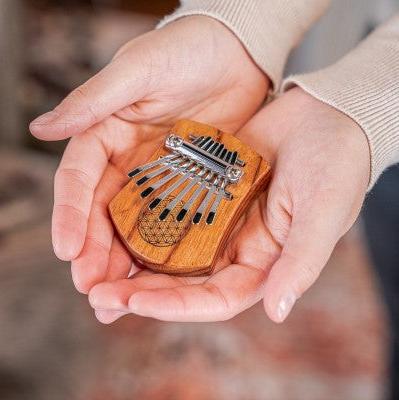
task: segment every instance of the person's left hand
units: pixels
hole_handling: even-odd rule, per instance
[[[126,314],[130,313],[170,321],[213,321],[229,319],[256,303],[263,297],[266,312],[273,321],[280,322],[286,318],[296,301],[314,282],[325,265],[338,240],[353,224],[358,214],[364,198],[369,178],[369,151],[367,141],[360,127],[347,116],[296,88],[288,92],[261,110],[237,135],[273,163],[274,171],[269,191],[256,200],[235,230],[222,257],[217,265],[217,272],[210,277],[182,278],[142,271],[130,278],[100,283],[90,290],[89,299],[100,322],[109,323]]]
[[[145,162],[161,144],[165,135],[177,120],[187,118],[202,122],[210,122],[222,130],[235,131],[244,125],[261,105],[269,89],[270,80],[254,62],[237,37],[221,22],[207,16],[192,16],[179,19],[160,29],[151,31],[129,42],[120,49],[112,61],[100,72],[68,95],[55,109],[32,122],[30,128],[35,137],[45,140],[57,140],[72,136],[55,176],[52,236],[55,253],[60,259],[71,262],[72,277],[78,292],[87,293],[97,282],[126,278],[134,261],[115,234],[107,209],[108,204],[127,182],[127,172],[136,166]]]

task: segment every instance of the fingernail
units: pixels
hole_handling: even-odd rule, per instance
[[[57,119],[59,115],[58,112],[57,112],[53,110],[53,111],[48,112],[40,116],[31,122],[31,125],[45,125],[50,123]]]
[[[104,324],[110,324],[114,322],[118,319],[130,313],[126,312],[111,311],[103,310],[95,310],[95,315],[98,321]]]
[[[277,311],[277,315],[278,321],[276,322],[283,322],[287,317],[291,311],[297,299],[293,292],[291,292],[281,298],[278,304]]]

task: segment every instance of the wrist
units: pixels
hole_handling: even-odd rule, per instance
[[[318,99],[306,91],[299,87],[295,87],[284,94],[294,97],[292,100],[298,102],[303,111],[303,120],[310,125],[310,129],[314,129],[318,131],[320,135],[331,135],[335,142],[331,144],[337,147],[337,158],[341,157],[342,153],[344,153],[353,160],[353,167],[359,169],[361,184],[366,191],[371,175],[371,157],[369,145],[366,134],[359,124],[349,116],[340,110]]]

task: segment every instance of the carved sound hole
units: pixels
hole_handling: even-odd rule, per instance
[[[160,247],[172,246],[181,240],[187,232],[191,222],[191,216],[187,214],[182,222],[175,220],[184,203],[182,201],[172,210],[164,220],[160,220],[159,217],[162,211],[173,198],[172,196],[168,196],[167,198],[159,203],[156,208],[150,210],[147,204],[141,211],[138,218],[138,229],[141,236],[145,241],[155,246]]]

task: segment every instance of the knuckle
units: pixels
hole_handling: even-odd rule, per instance
[[[56,184],[58,183],[64,185],[62,186],[68,187],[72,185],[82,189],[95,190],[91,183],[91,179],[89,175],[83,171],[76,168],[71,168],[59,167],[56,172],[55,177]]]
[[[320,275],[321,269],[318,265],[310,263],[305,263],[300,266],[298,273],[298,278],[294,286],[294,290],[297,295],[300,296],[315,282]]]
[[[216,297],[219,301],[220,305],[219,311],[217,313],[217,320],[223,321],[231,319],[237,315],[240,311],[239,302],[236,302],[236,304],[232,304],[227,298],[223,291],[216,285],[208,281],[205,285],[205,289],[212,295]],[[214,311],[218,311],[215,308]]]
[[[306,258],[302,259],[298,256],[286,252],[284,256],[290,265],[291,275],[292,289],[298,298],[315,282],[321,273],[322,267],[319,262],[308,260]]]
[[[278,244],[281,246],[286,242],[289,232],[290,225],[291,221],[291,217],[289,216],[287,212],[282,209],[277,209],[272,207],[268,207],[266,212],[267,222],[269,228]]]
[[[88,241],[95,247],[99,250],[109,254],[111,248],[110,244],[107,244],[105,243],[101,240],[92,235],[86,235],[86,241]]]
[[[73,90],[68,97],[70,102],[73,103],[79,103],[87,101],[89,98],[89,94],[88,89],[86,85],[81,85]]]
[[[187,313],[187,305],[186,300],[184,296],[180,291],[179,288],[174,288],[173,287],[172,292],[175,296],[176,299],[180,304],[182,311],[183,315]]]
[[[212,295],[219,299],[223,305],[223,306],[226,310],[230,310],[230,305],[221,289],[216,285],[210,282],[208,282],[205,286],[208,292]]]
[[[93,123],[99,119],[95,109],[92,103],[89,86],[87,84],[83,84],[72,91],[64,101],[62,105],[72,107],[75,111],[73,116],[78,117],[89,114]]]

